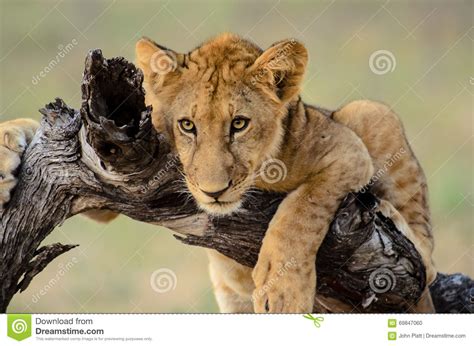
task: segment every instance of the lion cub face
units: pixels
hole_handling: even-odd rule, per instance
[[[281,110],[257,92],[251,90],[241,81],[235,80],[228,84],[219,85],[223,81],[219,81],[216,73],[215,80],[190,83],[188,87],[182,85],[183,91],[177,95],[176,105],[170,110],[169,116],[173,119],[172,129],[176,148],[183,166],[187,186],[200,206],[208,212],[216,214],[230,213],[239,207],[244,194],[254,184],[255,174],[264,160],[277,151],[282,139],[282,116],[277,115]]]
[[[152,103],[154,110],[154,123],[158,130],[167,134],[174,145],[182,163],[187,186],[201,208],[212,214],[228,214],[239,208],[245,194],[254,184],[261,165],[268,158],[277,155],[284,136],[283,121],[286,115],[288,103],[297,96],[307,57],[305,48],[297,41],[286,41],[276,44],[263,53],[257,46],[234,35],[225,34],[206,43],[188,54],[179,54],[165,49],[144,38],[137,43],[137,60],[139,66],[144,72],[148,103]]]

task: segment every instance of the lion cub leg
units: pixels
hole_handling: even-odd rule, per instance
[[[21,162],[21,157],[24,151],[32,139],[39,125],[38,122],[31,119],[17,119],[0,123],[0,208],[10,200],[10,194],[17,183],[15,173]]]
[[[385,200],[380,201],[379,209],[382,214],[392,220],[397,228],[407,238],[414,244],[420,243],[420,235],[412,230],[402,215],[395,209],[391,203]],[[428,285],[427,284],[417,304],[410,309],[411,312],[424,313],[431,313],[435,311]],[[426,250],[426,246],[418,249],[424,263],[431,263],[431,252]]]
[[[251,278],[252,269],[242,265],[214,250],[208,250],[210,276],[213,284],[214,292],[219,308],[220,312],[225,313],[253,313],[252,293],[254,288],[252,277]]]
[[[347,160],[334,160],[310,180],[286,196],[271,221],[262,243],[257,264],[254,269],[253,276],[256,287],[254,295],[254,306],[256,312],[285,313],[307,313],[313,310],[317,282],[315,263],[317,252],[329,228],[330,223],[341,201],[347,193],[363,186],[368,182],[373,172],[371,163],[367,152],[362,151],[351,154],[349,149],[345,151]]]
[[[437,271],[432,261],[433,243],[426,179],[424,173],[411,148],[405,135],[403,126],[398,116],[387,105],[367,100],[360,100],[349,103],[333,114],[333,119],[347,126],[360,137],[367,148],[373,160],[375,168],[374,176],[371,181],[371,186],[375,191],[377,196],[390,202],[408,224],[413,236],[411,240],[422,256],[426,269],[427,285],[431,284],[436,277]]]

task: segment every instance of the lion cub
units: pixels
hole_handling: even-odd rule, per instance
[[[174,145],[182,163],[187,186],[201,208],[212,215],[228,214],[238,210],[247,192],[253,188],[289,193],[279,207],[268,228],[251,281],[250,271],[221,255],[211,254],[211,277],[215,286],[217,299],[222,311],[231,312],[250,311],[252,306],[256,312],[309,312],[313,310],[316,284],[315,257],[337,208],[345,195],[368,184],[375,170],[386,169],[374,184],[380,197],[387,200],[387,212],[399,212],[410,229],[406,231],[422,255],[427,269],[429,283],[434,279],[435,272],[431,263],[432,241],[424,175],[408,144],[398,117],[384,105],[368,101],[356,101],[335,112],[326,114],[304,103],[298,95],[308,59],[308,52],[302,44],[294,40],[280,41],[264,51],[252,43],[233,34],[223,34],[186,54],[175,53],[145,38],[136,44],[137,63],[144,72],[148,103],[154,105],[153,121],[158,130],[167,134]],[[385,161],[401,150],[405,152],[394,165],[386,168]],[[428,290],[419,311],[433,310]],[[269,172],[274,165],[278,165],[279,178]]]
[[[303,103],[298,95],[308,59],[306,47],[294,40],[278,42],[265,51],[250,42],[230,34],[224,34],[185,54],[178,54],[162,47],[147,39],[140,40],[136,45],[137,61],[144,72],[148,104],[153,104],[155,128],[169,137],[181,159],[188,186],[200,207],[213,215],[228,214],[237,210],[248,191],[253,187],[288,193],[271,222],[263,243],[257,265],[253,271],[218,253],[210,251],[210,268],[217,301],[222,312],[309,312],[313,310],[316,282],[315,257],[333,216],[341,200],[348,192],[357,190],[369,182],[382,200],[382,211],[393,219],[399,228],[417,246],[426,267],[428,284],[434,280],[436,273],[431,258],[433,247],[425,177],[407,141],[400,119],[385,105],[369,101],[354,101],[334,112],[324,112]],[[13,173],[20,163],[20,157],[38,125],[31,120],[15,120],[0,124],[0,207],[7,202],[16,181]],[[427,289],[414,311],[433,311],[430,295]],[[106,221],[115,216],[92,213],[90,217]]]

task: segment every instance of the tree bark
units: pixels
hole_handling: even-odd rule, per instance
[[[123,58],[104,59],[99,49],[89,53],[86,59],[82,85],[83,101],[79,111],[70,108],[59,98],[39,111],[44,115],[40,128],[24,154],[19,174],[19,181],[10,201],[0,215],[0,311],[5,312],[14,294],[25,290],[35,276],[54,259],[77,245],[53,244],[39,247],[46,236],[66,219],[76,214],[95,209],[111,210],[141,221],[163,225],[179,233],[176,237],[184,243],[212,248],[246,266],[254,267],[267,226],[284,195],[258,191],[249,196],[240,214],[214,219],[201,212],[185,192],[178,159],[163,134],[157,133],[151,122],[151,108],[144,105],[143,74]],[[378,211],[378,198],[369,192],[348,195],[341,205],[317,256],[318,292],[315,309],[319,311],[398,312],[409,311],[419,298],[426,284],[425,272],[420,256],[411,242],[402,235],[392,222]],[[462,274],[440,276],[430,289],[438,312],[473,312],[474,282]]]

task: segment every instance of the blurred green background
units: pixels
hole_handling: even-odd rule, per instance
[[[84,57],[89,49],[101,48],[107,57],[120,56],[134,60],[134,43],[142,35],[149,36],[159,43],[179,51],[188,51],[205,39],[224,31],[235,32],[253,40],[263,47],[283,38],[296,37],[306,44],[310,53],[310,62],[302,95],[305,101],[333,108],[354,99],[367,98],[383,101],[393,106],[403,119],[407,134],[428,178],[436,244],[435,259],[440,272],[465,272],[473,277],[473,94],[474,90],[473,49],[473,1],[204,1],[39,1],[1,0],[0,109],[1,121],[24,116],[39,119],[38,109],[58,95],[76,109],[80,104],[80,83]],[[182,245],[173,238],[169,230],[141,223],[122,217],[105,226],[81,217],[75,217],[53,232],[46,242],[80,243],[80,247],[58,258],[36,278],[25,292],[16,296],[9,308],[9,312],[212,312],[217,311],[207,271],[205,250]],[[165,267],[176,275],[175,287],[164,293],[155,292],[150,282],[154,272]],[[373,73],[369,65],[369,57],[378,50],[388,50],[393,56],[386,74]]]

